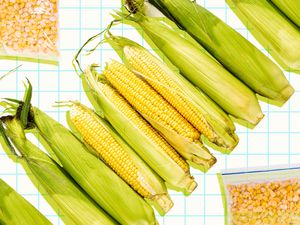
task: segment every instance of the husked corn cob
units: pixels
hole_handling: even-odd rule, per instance
[[[206,121],[204,117],[187,99],[182,89],[164,72],[162,68],[158,66],[151,56],[141,49],[133,46],[126,46],[124,50],[130,65],[137,71],[142,74],[148,83],[158,92],[194,126],[202,134],[211,140],[215,140],[216,135],[210,126]]]
[[[209,168],[214,164],[216,160],[203,145],[199,139],[201,134],[186,120],[161,96],[144,81],[122,64],[116,61],[112,60],[106,67],[103,73],[103,75],[137,111],[157,129],[167,140],[183,157],[204,167],[206,171]],[[185,147],[182,141],[192,145],[194,147]],[[174,138],[175,135],[178,138]]]
[[[94,69],[94,65],[90,65],[85,71],[82,77],[83,87],[88,97],[92,103],[98,114],[108,120],[110,123],[120,135],[155,172],[162,177],[169,186],[170,187],[186,194],[190,194],[194,190],[197,185],[193,177],[191,177],[189,170],[189,166],[186,162],[160,135],[147,121],[143,119],[117,91],[105,81],[100,79],[98,75]]]
[[[26,200],[12,188],[0,178],[0,219],[1,223],[5,224],[14,225],[29,225],[36,224],[47,225],[51,225],[51,222],[44,216]]]
[[[105,121],[96,115],[93,111],[77,102],[72,102],[70,113],[70,121],[72,124],[82,137],[84,141],[88,144],[98,153],[105,163],[106,163],[126,182],[143,197],[151,202],[154,202],[159,212],[164,215],[169,211],[173,204],[167,193],[167,189],[162,180],[136,155],[133,151],[114,131]]]
[[[183,136],[193,141],[199,139],[200,135],[198,131],[186,120],[152,88],[123,65],[117,61],[111,60],[111,61],[103,72],[104,75],[107,79],[142,115],[146,115],[154,120],[159,121],[165,126]]]
[[[111,97],[111,101],[114,102],[117,107],[129,118],[131,123],[135,123],[133,124],[144,133],[163,150],[166,154],[182,168],[184,172],[189,173],[189,167],[185,160],[159,135],[154,129],[154,128],[145,121],[128,103],[117,91],[108,84],[103,84],[103,91],[106,95]]]

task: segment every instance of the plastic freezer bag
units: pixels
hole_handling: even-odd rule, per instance
[[[38,61],[44,63],[48,63],[57,64],[59,55],[58,48],[58,0],[0,0],[0,58],[5,59],[17,59],[32,61]]]
[[[241,171],[225,172],[218,175],[222,194],[225,214],[225,225],[300,225],[300,167],[288,168],[290,169],[281,168],[265,170]]]

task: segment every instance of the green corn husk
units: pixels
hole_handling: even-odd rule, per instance
[[[5,135],[2,128],[1,136],[2,134],[1,143],[4,148],[9,148],[9,141],[6,137],[7,136],[21,154],[18,158],[16,162],[21,163],[32,181],[51,206],[60,216],[66,225],[73,224],[79,225],[94,224],[92,225],[105,224],[112,225],[117,223],[111,218],[88,197],[82,189],[75,184],[72,178],[67,175],[65,171],[37,147],[28,140],[26,138],[21,121],[14,117],[7,117],[4,121],[6,128],[6,136]],[[44,224],[35,222],[30,224]],[[32,213],[29,217],[33,217]],[[32,220],[28,220],[29,223]]]
[[[170,13],[165,16],[169,16],[171,14],[175,19],[175,22],[181,26],[212,54],[217,60],[255,92],[264,97],[274,101],[282,106],[291,96],[294,92],[294,90],[278,66],[274,63],[251,43],[236,31],[206,9],[202,7],[195,2],[188,0],[151,0],[151,2],[161,10],[166,10]]]
[[[294,24],[270,2],[266,0],[225,0],[228,4],[245,25],[248,27],[250,32],[285,70],[296,72],[300,73],[300,29]]]
[[[172,208],[174,204],[169,196],[168,191],[163,181],[133,150],[105,120],[101,118],[92,110],[78,102],[69,102],[68,105],[71,109],[66,114],[67,120],[69,125],[84,142],[89,146],[93,153],[101,158],[107,165],[110,160],[115,160],[116,157],[122,157],[116,151],[104,149],[103,152],[99,152],[99,149],[94,149],[91,145],[93,141],[88,142],[84,139],[84,129],[81,130],[83,133],[78,130],[78,126],[85,126],[85,129],[94,127],[93,133],[94,132],[101,127],[105,129],[110,135],[102,134],[107,142],[111,138],[116,141],[116,142],[129,157],[130,162],[124,163],[125,166],[121,167],[113,163],[110,168],[116,172],[125,182],[129,182],[130,178],[138,175],[137,181],[140,185],[131,188],[138,192],[138,188],[142,188],[149,193],[142,196],[145,200],[155,207],[158,212],[163,216]],[[98,125],[92,126],[93,125],[86,126],[83,121],[78,121],[76,114],[82,117],[85,116],[89,118],[88,122],[94,125],[96,120]],[[137,174],[133,174],[133,170],[129,170],[131,163],[137,168]],[[124,177],[120,176],[120,170],[118,169],[128,171]],[[105,151],[109,151],[110,158],[103,158]],[[103,141],[102,137],[98,137],[98,142]],[[107,148],[112,148],[115,146],[111,145]],[[128,176],[126,181],[125,176]]]
[[[0,224],[19,225],[30,225],[34,224],[45,225],[51,225],[51,222],[44,216],[33,206],[25,199],[6,183],[0,178]]]
[[[238,143],[238,138],[235,133],[235,127],[233,123],[226,113],[212,101],[202,92],[194,86],[189,82],[182,76],[177,72],[169,68],[166,64],[162,62],[147,50],[141,46],[134,42],[126,38],[118,36],[109,36],[106,40],[117,52],[124,62],[124,63],[130,67],[135,71],[140,73],[146,81],[147,77],[140,72],[137,68],[133,68],[133,66],[128,59],[131,57],[128,53],[129,48],[134,52],[138,52],[138,54],[143,54],[154,62],[161,68],[162,68],[166,75],[173,81],[182,89],[185,96],[182,96],[185,98],[197,109],[200,114],[204,116],[207,124],[211,127],[215,134],[215,138],[210,139],[202,135],[207,144],[214,144],[214,148],[224,152],[230,153]],[[161,85],[167,89],[172,88],[163,84]],[[161,81],[155,80],[156,85]]]
[[[140,131],[137,127],[115,102],[106,94],[103,88],[105,84],[100,80],[97,79],[93,66],[89,66],[81,77],[85,93],[99,115],[109,121],[110,123],[116,130],[133,148],[157,174],[161,176],[171,188],[182,192],[187,195],[193,191],[197,185],[193,177],[191,177],[190,173],[185,171],[163,151],[157,143],[153,142],[151,138],[146,134]]]
[[[299,27],[300,27],[300,2],[296,0],[271,0],[283,13]]]
[[[157,222],[152,208],[117,175],[100,160],[89,152],[83,144],[67,129],[62,125],[37,108],[32,106],[30,113],[33,122],[43,137],[51,147],[65,169],[82,188],[107,212],[121,224],[155,225]]]
[[[133,23],[132,21],[136,22],[149,37],[151,40],[180,71],[184,76],[197,86],[228,113],[240,120],[247,122],[254,127],[264,116],[262,112],[255,94],[246,86],[237,79],[220,64],[207,53],[206,50],[178,34],[176,31],[154,18],[147,17],[140,14],[136,14],[133,16],[125,16],[121,13],[119,13],[123,18],[123,22]],[[119,16],[115,16],[115,18],[120,18]]]

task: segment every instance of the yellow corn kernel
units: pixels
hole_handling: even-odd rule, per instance
[[[184,137],[193,141],[199,139],[200,135],[198,131],[185,119],[161,96],[145,82],[128,69],[122,64],[112,60],[103,72],[104,75],[107,79],[129,102],[137,111],[146,116],[158,122],[164,126]]]
[[[131,159],[129,155],[112,136],[108,130],[101,124],[96,116],[92,112],[80,105],[74,104],[70,112],[70,118],[72,122],[85,141],[94,149],[96,150],[104,161],[125,181],[135,190],[143,197],[148,197],[151,195],[141,184],[139,180],[139,172],[138,168]]]
[[[129,62],[133,69],[142,74],[148,83],[170,103],[175,109],[197,129],[206,137],[210,140],[214,141],[216,138],[216,134],[207,122],[205,118],[193,104],[188,100],[183,91],[165,72],[156,62],[151,54],[143,49],[133,46],[125,46],[124,51]]]
[[[168,144],[166,140],[161,137],[159,133],[142,118],[128,103],[116,90],[109,85],[107,84],[103,84],[102,86],[101,84],[102,90],[106,96],[109,96],[111,101],[114,102],[116,107],[131,121],[128,122],[134,123],[137,128],[142,132],[144,133],[155,143],[174,161],[186,172],[189,172],[189,167],[185,160]]]

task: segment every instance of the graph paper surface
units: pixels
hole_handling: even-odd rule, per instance
[[[285,106],[281,108],[261,103],[265,117],[262,121],[253,131],[237,125],[237,132],[240,138],[240,143],[231,155],[227,156],[214,152],[219,162],[206,174],[193,170],[191,170],[199,185],[195,192],[190,197],[183,197],[181,193],[169,192],[175,204],[174,208],[163,218],[158,216],[159,224],[172,225],[224,225],[224,216],[221,196],[216,175],[220,170],[238,168],[257,167],[267,167],[285,164],[299,164],[300,160],[300,76],[286,72],[287,76],[297,91],[292,98]],[[79,100],[85,104],[90,105],[85,96],[79,79],[73,71],[71,61],[78,48],[91,36],[103,30],[111,20],[110,12],[120,7],[120,0],[61,0],[59,4],[60,24],[60,47],[61,57],[59,66],[54,66],[17,61],[0,61],[0,75],[22,64],[19,70],[0,82],[0,98],[8,97],[21,99],[24,92],[23,82],[26,76],[30,80],[33,86],[33,98],[32,103],[48,113],[52,117],[65,124],[65,108],[52,108],[54,101],[73,100]],[[55,225],[64,224],[31,183],[21,166],[14,163],[0,147],[0,177],[8,183],[36,207]],[[198,2],[234,28],[247,38],[266,54],[268,54],[256,41],[228,7],[223,0],[203,0]],[[93,62],[104,66],[107,59],[111,58],[118,59],[117,55],[108,46],[103,45],[93,57]],[[114,28],[112,33],[123,35],[130,38],[147,47],[149,47],[132,27],[123,25]]]

